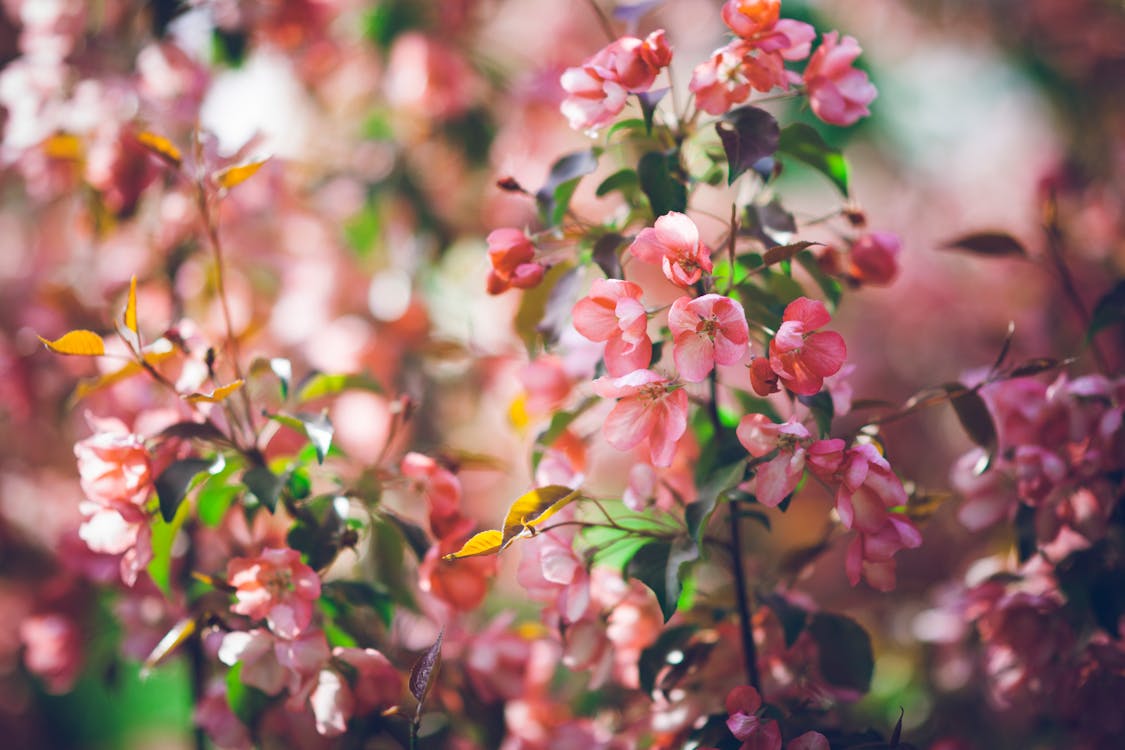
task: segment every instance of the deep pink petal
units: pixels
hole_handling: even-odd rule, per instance
[[[670,466],[674,456],[677,443],[686,431],[687,425],[687,393],[681,389],[669,394],[651,409],[657,416],[650,438],[650,458],[655,466]]]
[[[585,297],[577,302],[572,311],[572,318],[575,329],[583,336],[592,341],[599,342],[605,341],[619,333],[618,318],[610,301],[604,298]]]
[[[804,331],[809,332],[828,324],[832,319],[823,302],[804,297],[800,297],[789,304],[786,308],[783,315],[783,321],[797,321],[802,324]]]
[[[829,331],[814,333],[806,338],[800,355],[805,367],[823,378],[834,374],[840,370],[847,357],[847,350],[843,337],[838,333]]]
[[[610,376],[621,377],[629,374],[637,370],[642,370],[649,365],[652,354],[652,345],[647,336],[637,343],[629,343],[622,337],[611,338],[607,344],[604,356],[607,371]]]

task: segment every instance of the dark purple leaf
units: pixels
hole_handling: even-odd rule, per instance
[[[763,264],[767,266],[791,259],[796,256],[799,252],[813,246],[821,246],[822,243],[807,241],[800,241],[792,244],[775,246],[766,251],[763,257]]]
[[[756,162],[775,153],[778,147],[780,136],[780,129],[776,120],[766,111],[755,107],[745,106],[734,110],[726,114],[715,126],[725,151],[729,167],[728,174],[728,185],[732,183],[744,172],[754,166]]]
[[[669,91],[670,89],[667,87],[640,93],[636,95],[641,106],[646,132],[651,134],[655,109],[658,104]]]
[[[617,233],[609,233],[598,239],[593,248],[592,255],[594,261],[609,279],[619,279],[623,278],[620,262],[617,252],[618,248],[623,244],[625,238]]]
[[[558,224],[566,212],[571,198],[579,180],[596,169],[599,150],[592,148],[566,155],[555,162],[552,166],[545,183],[536,193],[536,198],[547,221],[552,224]]]
[[[1087,332],[1087,340],[1091,339],[1097,333],[1103,329],[1125,321],[1125,281],[1119,281],[1115,287],[1098,300],[1093,310],[1090,323]]]
[[[869,635],[857,622],[845,616],[827,613],[818,613],[813,615],[807,627],[810,634],[818,646],[821,673],[827,682],[835,686],[852,689],[864,693],[869,689],[874,667],[873,652]]]
[[[409,690],[418,702],[418,714],[420,715],[422,706],[433,685],[441,664],[441,648],[444,632],[443,628],[439,633],[435,642],[414,664],[411,671],[409,681]]]
[[[943,249],[959,250],[991,257],[1000,257],[1011,256],[1026,257],[1027,253],[1023,245],[1009,234],[998,232],[982,232],[968,235],[949,241],[942,246]]]
[[[904,710],[900,705],[900,716],[896,724],[889,742],[890,748],[898,748],[901,740],[902,724],[904,716]]]

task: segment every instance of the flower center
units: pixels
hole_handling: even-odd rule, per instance
[[[293,590],[292,578],[291,573],[288,569],[278,569],[265,576],[263,582],[272,599],[280,599]]]

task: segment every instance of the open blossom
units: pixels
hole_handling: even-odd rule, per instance
[[[142,506],[152,491],[152,471],[148,455],[141,437],[130,433],[124,425],[116,420],[90,420],[97,431],[94,435],[76,444],[74,450],[78,465],[81,486],[88,500],[109,507],[127,504]]]
[[[354,716],[362,716],[375,710],[389,707],[397,701],[401,687],[401,677],[384,655],[373,649],[365,649],[336,647],[332,653],[333,658],[348,665],[354,672],[354,681],[350,681],[338,671],[329,668],[321,669],[309,696],[309,700],[318,733],[325,736],[336,736],[346,731],[348,721]]]
[[[668,322],[674,341],[674,359],[680,375],[689,382],[701,382],[718,365],[730,365],[738,363],[748,351],[749,333],[744,310],[740,304],[723,295],[707,294],[694,299],[684,296],[676,300],[670,308]]]
[[[858,585],[861,578],[878,591],[888,592],[896,586],[896,564],[894,557],[899,550],[917,548],[922,544],[921,535],[913,523],[902,513],[887,514],[879,529],[873,533],[861,533],[854,537],[847,552],[845,567],[851,585]]]
[[[253,629],[249,631],[234,631],[225,633],[217,654],[220,661],[229,666],[242,663],[239,678],[242,683],[254,687],[268,695],[276,695],[288,687],[291,695],[299,694],[329,658],[329,648],[323,632],[309,630],[292,639],[279,638],[267,630]]]
[[[650,88],[659,72],[671,62],[672,53],[663,30],[657,30],[644,39],[626,36],[614,41],[579,66],[566,69],[561,78],[561,85],[567,95],[561,106],[562,113],[568,120],[572,128],[586,130],[597,128],[610,122],[624,107],[628,94],[645,92]]]
[[[486,239],[491,267],[487,281],[487,289],[490,294],[499,294],[512,287],[527,289],[535,286],[541,281],[545,271],[544,266],[534,262],[535,247],[531,240],[523,231],[512,228],[501,228],[491,232]]]
[[[822,388],[824,378],[834,374],[843,366],[847,353],[843,338],[837,332],[813,332],[818,328],[830,322],[831,317],[822,302],[801,297],[789,304],[784,311],[782,324],[770,345],[769,356],[771,368],[789,390],[798,395],[814,395]]]
[[[757,500],[764,505],[775,508],[794,490],[804,472],[806,452],[805,445],[812,442],[811,435],[803,425],[793,420],[780,424],[772,423],[766,415],[756,413],[743,416],[735,432],[740,442],[752,456],[759,458],[767,455],[776,449],[779,453],[776,457],[758,467],[754,479],[754,490]]]
[[[838,31],[825,33],[821,44],[812,55],[803,75],[812,111],[821,119],[830,124],[847,126],[870,114],[868,106],[877,95],[877,91],[864,72],[851,66],[862,51],[854,37],[847,36],[838,41]]]
[[[594,391],[604,398],[617,398],[618,402],[607,416],[603,429],[607,441],[618,450],[629,450],[648,438],[652,463],[657,466],[669,466],[675,453],[677,441],[682,437],[687,427],[688,398],[684,390],[673,385],[671,381],[649,370],[639,370],[618,379],[600,378],[594,381]]]
[[[635,370],[647,368],[651,358],[652,345],[647,333],[648,315],[641,301],[642,288],[633,282],[612,279],[598,279],[593,282],[590,295],[575,303],[572,314],[575,329],[586,338],[596,342],[606,342],[605,359],[607,372],[614,377],[623,376]]]
[[[400,463],[400,469],[404,477],[411,479],[423,494],[427,505],[429,526],[434,535],[440,539],[452,534],[462,519],[460,511],[461,497],[461,485],[457,476],[442,466],[433,458],[417,452],[410,452],[405,455]]]
[[[295,549],[264,549],[260,556],[252,558],[233,558],[228,565],[228,583],[235,588],[235,601],[230,610],[255,619],[265,619],[272,631],[283,638],[295,638],[308,627],[312,619],[313,605],[320,595],[321,582],[315,571],[300,561],[300,555]]]
[[[763,720],[758,713],[762,706],[762,700],[757,690],[751,686],[740,686],[731,690],[725,701],[725,707],[728,713],[727,726],[736,739],[744,741],[743,748],[755,750],[781,750],[782,740],[779,727],[776,721],[769,719]]]
[[[82,651],[83,635],[76,622],[68,616],[56,613],[27,616],[18,624],[19,638],[24,648],[23,660],[28,671],[40,677],[49,693],[59,694],[68,692],[79,675],[83,664]]]
[[[781,0],[727,0],[721,10],[721,15],[724,22],[735,34],[741,37],[748,38],[772,28],[779,19]]]
[[[677,212],[670,212],[657,219],[654,225],[641,231],[630,246],[629,251],[633,256],[646,263],[660,264],[666,277],[675,284],[686,287],[698,282],[704,272],[710,273],[712,269],[711,250],[700,241],[698,228],[687,215]]]

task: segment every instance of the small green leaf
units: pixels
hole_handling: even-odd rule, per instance
[[[598,197],[603,197],[613,191],[620,191],[627,195],[635,190],[639,189],[639,180],[636,170],[625,168],[614,173],[601,182],[598,186],[595,192]]]
[[[682,573],[684,565],[698,559],[699,551],[691,539],[684,538],[672,543],[664,541],[653,541],[638,549],[626,567],[626,574],[639,580],[652,590],[660,606],[666,623],[676,611],[682,590]]]
[[[243,474],[242,481],[250,493],[264,506],[272,513],[276,508],[281,491],[284,485],[283,479],[263,466],[254,466]]]
[[[153,581],[166,596],[170,596],[171,586],[171,570],[172,548],[176,537],[186,519],[189,514],[190,504],[180,503],[173,517],[167,521],[160,518],[153,520],[151,527],[151,538],[152,558],[147,567],[148,572]]]
[[[379,394],[384,392],[380,383],[365,373],[351,374],[339,374],[313,373],[302,382],[297,391],[296,396],[297,403],[302,404],[329,396],[333,396],[348,390],[361,390]]]
[[[551,226],[558,225],[566,215],[572,195],[582,177],[596,170],[600,149],[592,148],[566,155],[555,162],[552,166],[545,183],[536,193],[536,198],[546,222]]]
[[[171,523],[194,480],[197,476],[214,468],[218,469],[216,459],[188,458],[173,462],[155,479],[154,484],[158,497],[161,516],[166,523]]]
[[[744,477],[746,462],[742,460],[716,470],[708,481],[700,488],[695,501],[685,507],[685,520],[690,535],[696,545],[702,545],[702,537],[708,522],[715,509],[718,498],[726,491],[738,485]]]
[[[326,413],[316,415],[298,414],[297,418],[301,421],[306,435],[315,449],[318,463],[322,464],[330,448],[334,433],[334,429]]]
[[[812,167],[828,178],[846,197],[849,193],[849,169],[846,159],[839,150],[828,145],[814,128],[802,123],[795,123],[781,130],[778,146],[779,152],[793,157]]]
[[[818,645],[820,671],[827,682],[834,686],[851,689],[863,693],[869,690],[874,668],[874,657],[869,635],[857,622],[845,616],[827,613],[815,613],[811,618],[806,628]]]
[[[430,546],[429,538],[424,530],[416,524],[391,513],[384,511],[381,516],[395,526],[401,534],[403,539],[408,543],[418,560],[421,561],[425,558]]]
[[[659,217],[673,211],[684,212],[687,206],[687,190],[682,181],[675,176],[679,171],[678,151],[666,153],[654,152],[645,153],[638,164],[637,171],[642,190],[648,198],[654,217]]]

